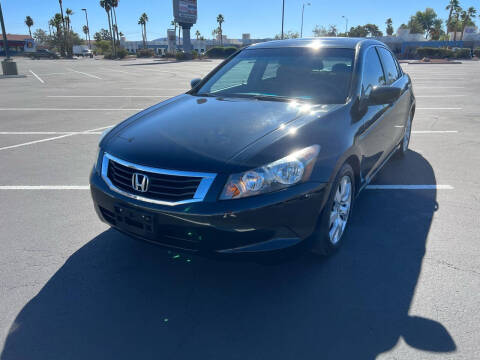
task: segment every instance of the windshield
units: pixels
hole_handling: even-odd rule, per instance
[[[247,49],[241,52],[218,71],[201,87],[194,94],[201,96],[240,97],[249,97],[262,100],[288,101],[292,99],[303,100],[317,104],[341,104],[346,102],[350,88],[354,58],[354,49],[326,48],[286,48],[258,49]]]

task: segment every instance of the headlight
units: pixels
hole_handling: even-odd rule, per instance
[[[315,161],[320,149],[320,145],[314,145],[293,153],[286,157],[262,167],[237,174],[234,174],[229,177],[220,197],[221,200],[242,198],[261,194],[279,190],[304,181],[308,180],[311,174]]]

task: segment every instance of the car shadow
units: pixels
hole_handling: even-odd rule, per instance
[[[31,301],[21,310],[11,327],[1,356],[1,360],[22,359],[243,359],[374,359],[378,354],[392,349],[401,337],[412,347],[431,352],[452,352],[457,347],[446,329],[436,321],[408,314],[420,273],[432,217],[437,208],[436,191],[379,191],[367,190],[357,200],[343,248],[332,257],[325,259],[305,254],[277,261],[263,262],[254,257],[235,261],[178,254],[147,243],[131,239],[113,230],[100,234],[72,255]],[[410,152],[404,160],[390,163],[377,178],[377,184],[390,177],[436,184],[434,173],[428,162],[418,153]]]

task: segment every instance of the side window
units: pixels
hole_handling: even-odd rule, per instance
[[[245,60],[240,61],[232,67],[229,71],[225,72],[211,88],[210,91],[214,92],[238,86],[247,84],[249,77],[255,63],[255,60]]]
[[[387,85],[389,85],[395,82],[400,76],[397,66],[396,62],[393,58],[391,53],[387,50],[385,48],[379,47],[378,49],[384,68],[387,81]]]
[[[373,48],[368,49],[364,59],[365,59],[363,70],[362,91],[362,95],[368,96],[373,88],[377,86],[382,86],[386,84],[385,79],[383,71],[382,66],[375,48],[371,47]]]

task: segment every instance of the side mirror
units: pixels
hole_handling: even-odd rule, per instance
[[[371,92],[368,99],[368,105],[380,105],[391,104],[399,98],[401,94],[401,89],[396,87],[384,86],[380,86],[374,88]]]
[[[196,78],[192,80],[191,81],[191,88],[193,88],[197,85],[199,84],[202,79],[200,78]]]

